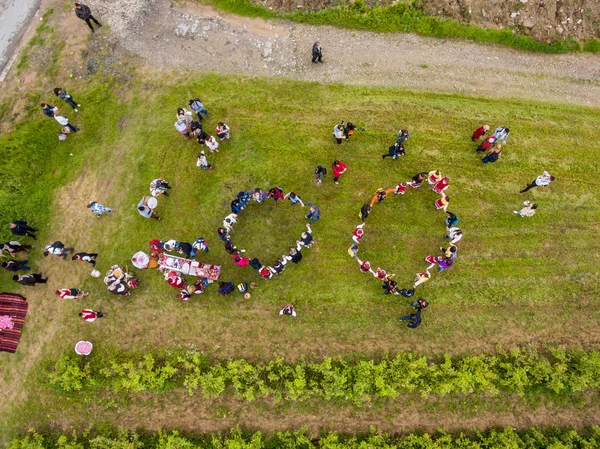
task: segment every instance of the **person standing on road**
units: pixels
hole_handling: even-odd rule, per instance
[[[100,29],[103,25],[95,19],[92,14],[90,8],[86,5],[79,2],[75,3],[75,8],[76,16],[80,19],[85,21],[93,34],[95,31],[90,21],[93,21]]]
[[[318,41],[314,43],[312,50],[312,62],[315,63],[322,63],[322,49],[321,45],[319,41]]]
[[[79,103],[78,105],[69,93],[65,90],[57,87],[58,88],[54,88],[54,92],[56,96],[71,106],[75,112],[79,112],[78,111],[77,107],[81,106]]]

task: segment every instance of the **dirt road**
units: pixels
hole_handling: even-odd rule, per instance
[[[88,2],[108,24],[128,50],[146,58],[151,65],[168,70],[179,67],[194,68],[198,70],[250,75],[286,77],[307,81],[394,86],[416,90],[460,93],[481,96],[512,97],[600,106],[600,56],[591,54],[547,55],[530,53],[460,40],[441,40],[408,34],[383,34],[329,27],[318,27],[283,21],[265,21],[261,19],[250,19],[219,13],[212,8],[192,0],[174,3],[162,0],[122,0],[123,8],[114,8],[100,0]],[[324,64],[311,64],[310,57],[311,46],[319,38],[324,48]]]

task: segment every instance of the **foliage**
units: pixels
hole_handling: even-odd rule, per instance
[[[484,28],[456,21],[451,19],[429,16],[415,3],[395,2],[391,5],[366,7],[363,0],[359,0],[350,4],[311,11],[300,11],[289,13],[276,13],[254,4],[249,0],[204,0],[222,10],[244,16],[268,18],[277,17],[314,25],[331,25],[346,28],[361,29],[379,32],[411,32],[426,36],[432,36],[438,38],[458,38],[490,43],[498,43],[509,47],[541,53],[563,53],[584,51],[600,53],[600,46],[595,39],[587,40],[583,46],[571,36],[565,39],[556,39],[550,43],[544,43],[510,29],[500,29]]]
[[[264,448],[315,449],[401,449],[421,448],[425,449],[448,448],[491,448],[550,447],[556,449],[596,448],[600,446],[600,427],[593,427],[587,431],[578,433],[574,430],[553,428],[547,429],[533,428],[521,431],[508,428],[467,435],[461,433],[452,435],[442,432],[434,434],[404,434],[390,435],[377,431],[372,427],[370,434],[357,436],[342,435],[335,432],[326,433],[317,438],[304,430],[293,432],[281,432],[268,436],[260,432],[248,433],[236,428],[224,434],[203,435],[192,437],[183,436],[177,431],[166,432],[161,430],[155,435],[141,435],[131,431],[109,432],[105,435],[77,437],[77,434],[69,437],[63,435],[44,436],[32,430],[28,435],[13,440],[7,449],[195,449],[260,449]]]
[[[248,401],[273,396],[278,400],[302,401],[311,398],[348,401],[358,404],[375,398],[396,397],[403,393],[416,391],[423,395],[476,394],[491,396],[507,393],[522,395],[540,392],[562,394],[600,388],[600,351],[581,352],[552,349],[544,352],[517,348],[510,351],[493,354],[453,356],[447,355],[440,359],[428,359],[413,353],[400,353],[393,358],[385,357],[381,360],[348,360],[327,358],[320,362],[308,363],[305,359],[289,365],[280,359],[265,363],[252,363],[242,359],[232,359],[208,363],[205,356],[194,351],[170,354],[110,354],[98,351],[86,358],[78,358],[68,355],[61,357],[47,374],[48,382],[65,392],[100,387],[117,392],[164,391],[170,386],[185,387],[191,396],[199,389],[207,399],[229,394]]]

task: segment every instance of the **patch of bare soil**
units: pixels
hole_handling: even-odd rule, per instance
[[[288,430],[296,431],[304,427],[314,434],[329,430],[353,434],[369,432],[371,426],[391,434],[417,431],[435,432],[441,428],[448,432],[465,431],[481,431],[496,427],[511,427],[519,429],[556,426],[583,429],[597,424],[596,417],[600,411],[597,406],[598,394],[593,392],[583,405],[555,407],[552,403],[527,404],[527,400],[515,397],[508,397],[500,399],[438,398],[421,398],[417,395],[366,403],[361,407],[320,402],[274,404],[270,401],[260,400],[252,402],[236,399],[205,400],[201,395],[189,396],[184,392],[177,391],[164,395],[145,394],[137,396],[123,409],[110,400],[111,407],[92,406],[80,416],[53,418],[52,426],[68,430],[81,419],[85,424],[88,412],[95,420],[108,422],[128,428],[139,428],[151,431],[176,428],[186,432],[212,432],[225,431],[235,426],[271,433]]]
[[[145,0],[143,9],[130,14],[127,9],[111,8],[99,0],[89,2],[103,20],[110,25],[120,43],[128,50],[143,57],[154,68],[168,72],[178,67],[192,68],[198,71],[282,77],[308,81],[401,87],[416,90],[457,93],[481,96],[510,97],[553,102],[563,102],[600,106],[600,56],[591,54],[544,55],[522,52],[500,47],[459,40],[441,40],[408,34],[385,34],[306,25],[283,21],[266,21],[218,13],[211,7],[194,2],[175,3],[163,0]],[[311,64],[311,47],[316,40],[322,41],[325,64]]]

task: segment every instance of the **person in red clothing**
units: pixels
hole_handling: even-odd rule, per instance
[[[482,142],[477,149],[477,152],[484,152],[490,149],[493,145],[496,139],[496,136],[492,135],[485,138],[484,138]]]
[[[334,175],[334,183],[337,184],[340,177],[346,170],[347,166],[343,161],[337,160],[332,164],[332,167]]]
[[[483,125],[475,130],[472,136],[472,141],[475,142],[477,141],[488,132],[490,128],[489,125]]]
[[[363,223],[357,226],[356,227],[353,233],[353,238],[352,236],[353,241],[357,244],[359,244],[364,235],[364,228],[365,224],[363,221]]]
[[[250,259],[246,257],[242,257],[239,253],[235,253],[232,257],[233,262],[237,265],[241,267],[244,267],[248,265],[250,261]]]
[[[280,200],[284,200],[283,189],[280,187],[274,187],[269,190],[268,195],[269,197],[273,198],[276,203]]]
[[[63,299],[81,299],[84,297],[89,295],[89,292],[84,292],[86,291],[76,288],[68,288],[64,289],[60,289],[55,291],[55,293]]]
[[[83,318],[84,320],[88,322],[92,322],[96,320],[96,318],[102,318],[106,315],[100,311],[95,311],[91,309],[83,309],[79,314],[79,316]]]
[[[168,284],[176,288],[181,288],[185,285],[185,281],[183,279],[178,273],[174,271],[171,271],[167,274],[166,279]]]
[[[370,262],[361,260],[356,257],[357,262],[359,263],[361,272],[366,273],[370,273],[374,275],[375,275],[371,267]]]

